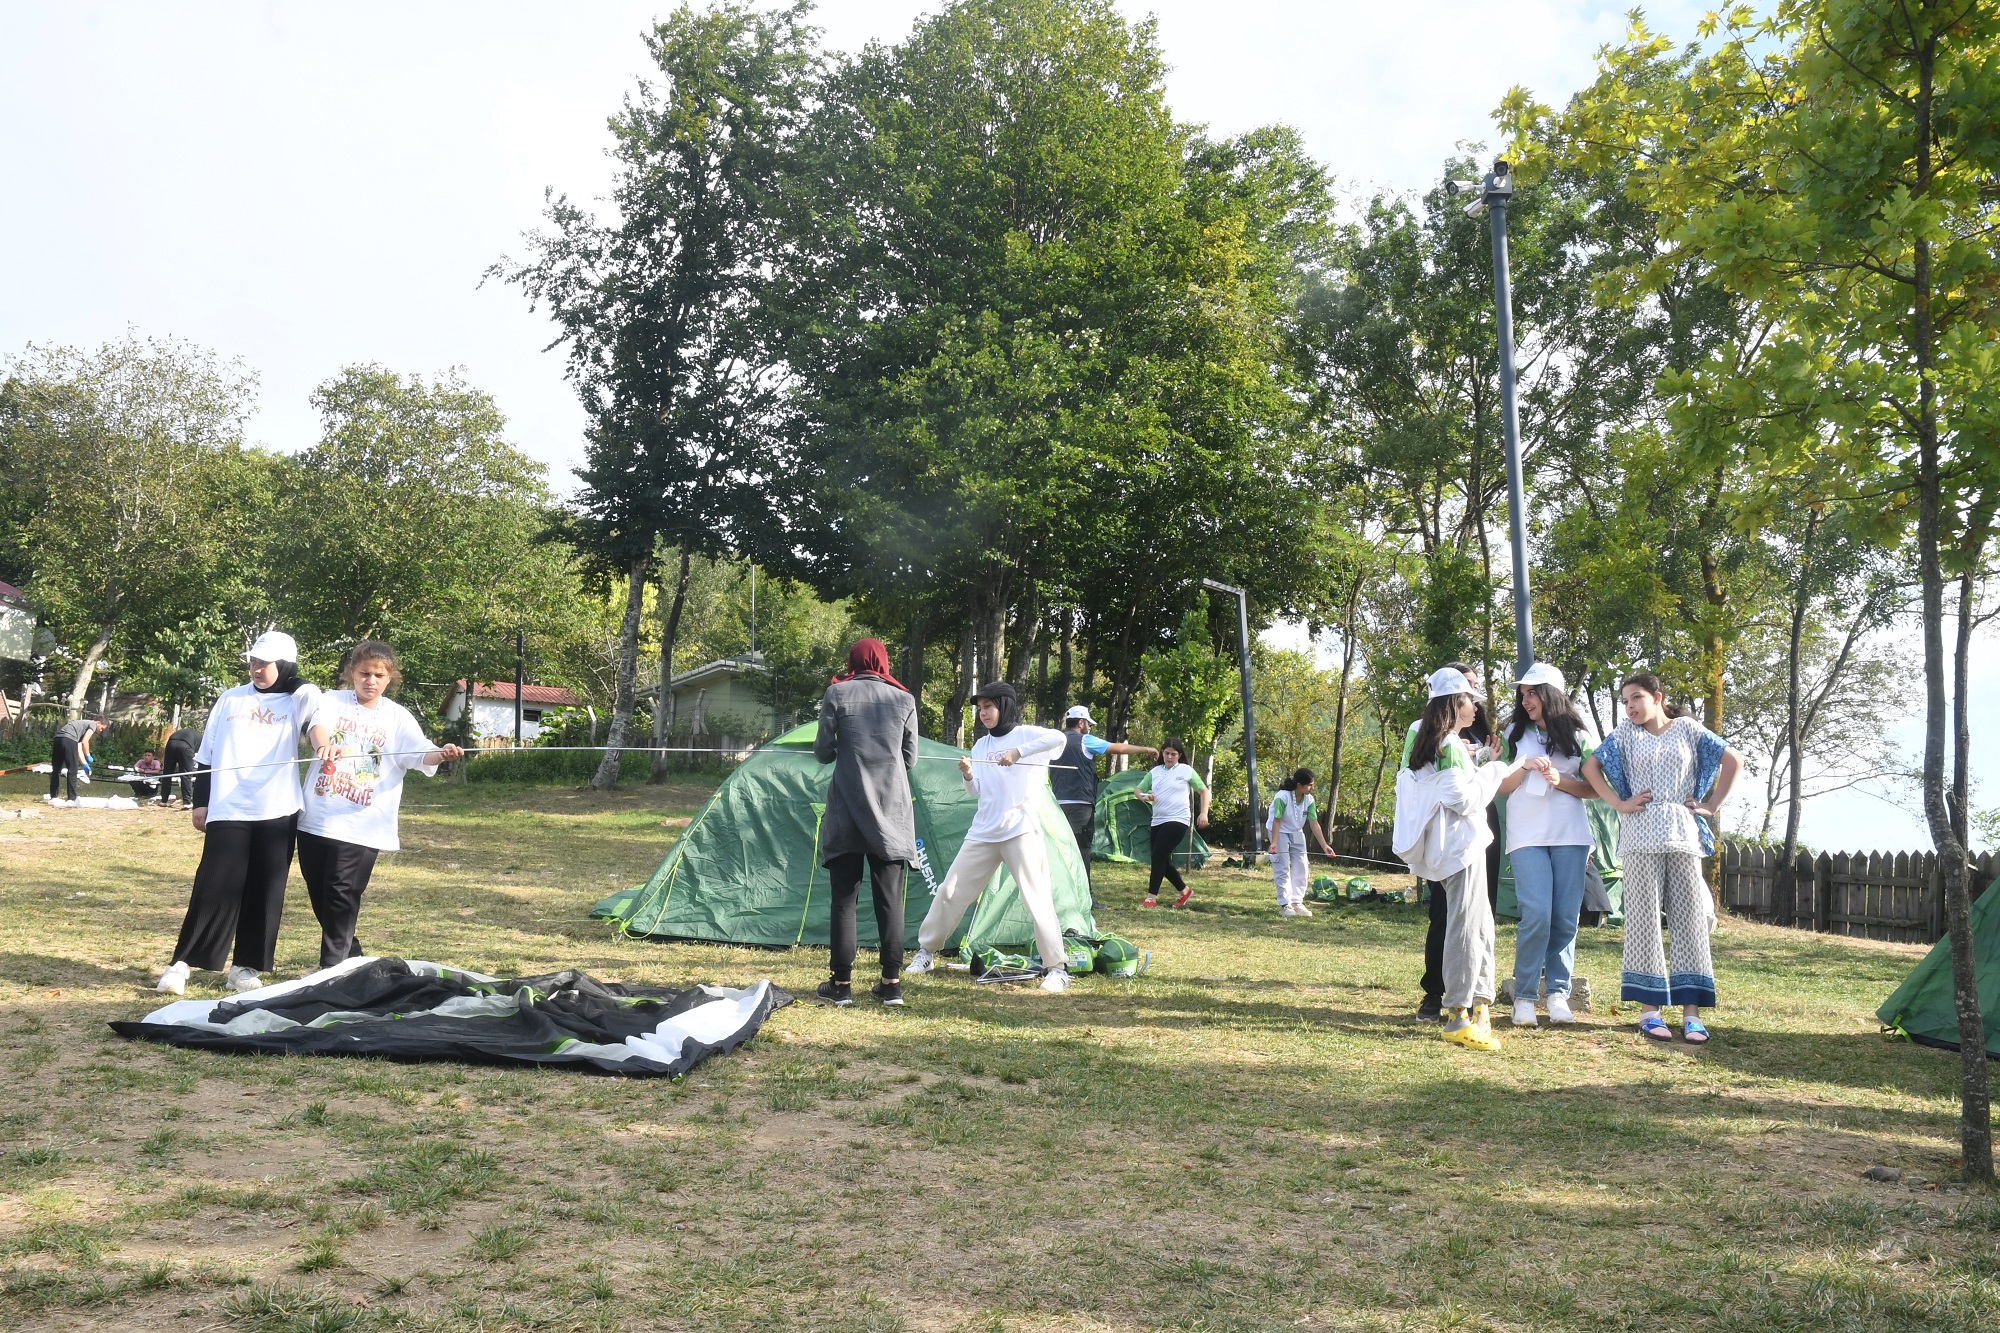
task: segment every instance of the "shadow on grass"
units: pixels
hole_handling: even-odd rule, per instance
[[[0,952],[0,982],[52,987],[128,987],[149,979],[141,971],[111,969],[85,962],[53,955]]]

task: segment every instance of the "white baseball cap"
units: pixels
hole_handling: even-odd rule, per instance
[[[1514,682],[1517,686],[1549,684],[1559,691],[1566,691],[1566,681],[1562,672],[1551,663],[1537,661]]]
[[[1428,679],[1429,695],[1432,699],[1457,695],[1477,693],[1468,680],[1464,673],[1455,668],[1444,667],[1433,673]]]
[[[245,658],[269,662],[297,662],[299,649],[293,636],[272,629],[260,635],[250,647]]]
[[[1082,720],[1094,724],[1094,720],[1086,706],[1079,704],[1069,708],[1065,715],[1065,721]]]

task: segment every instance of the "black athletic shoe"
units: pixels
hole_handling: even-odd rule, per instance
[[[830,979],[819,984],[816,994],[820,1001],[836,1007],[846,1007],[852,1005],[853,999],[850,983],[838,983]]]
[[[903,996],[900,981],[892,981],[880,980],[871,987],[871,996],[886,1006],[904,1006],[905,1002]]]
[[[1441,1022],[1443,1017],[1441,998],[1433,997],[1426,997],[1422,1002],[1416,1015],[1420,1021],[1431,1022]]]

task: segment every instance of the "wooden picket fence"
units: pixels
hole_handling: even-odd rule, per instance
[[[1942,879],[1935,852],[1800,854],[1796,863],[1797,902],[1789,920],[1779,920],[1772,901],[1781,853],[1775,849],[1726,842],[1721,854],[1722,901],[1726,909],[1755,919],[1822,932],[1901,942],[1933,943],[1945,935]],[[1975,899],[2000,877],[2000,864],[1991,850],[1972,859],[1970,890]]]

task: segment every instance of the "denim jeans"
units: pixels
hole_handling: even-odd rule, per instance
[[[1509,852],[1520,913],[1513,990],[1517,999],[1535,1000],[1546,972],[1548,994],[1569,994],[1579,916],[1583,901],[1589,848],[1579,845],[1523,847]]]

